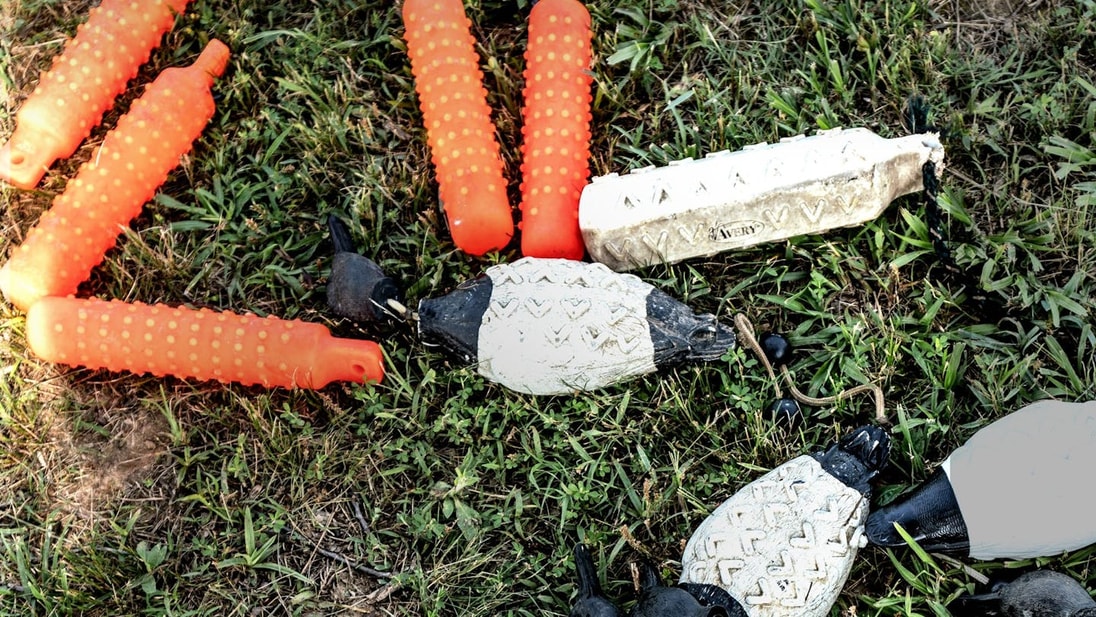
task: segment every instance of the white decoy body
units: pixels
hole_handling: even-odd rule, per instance
[[[1096,481],[1096,402],[1077,403],[1042,401],[1027,406],[979,430],[946,459],[931,479],[907,496],[870,514],[866,530],[871,543],[886,546],[904,545],[893,524],[898,523],[926,550],[967,553],[970,557],[983,560],[1051,556],[1096,543],[1096,519],[1092,518]]]
[[[423,299],[419,304],[419,332],[424,342],[437,344],[474,366],[483,377],[519,392],[548,395],[590,391],[663,368],[685,363],[716,360],[736,344],[734,331],[710,314],[698,315],[682,303],[635,276],[613,272],[603,265],[560,259],[526,257],[512,263],[491,266],[481,277],[465,282],[441,298]]]
[[[866,544],[862,528],[868,512],[869,481],[886,462],[890,440],[883,429],[861,426],[824,453],[797,457],[742,488],[717,508],[694,532],[683,553],[681,582],[707,584],[723,588],[742,605],[749,617],[822,617],[828,615],[849,574],[858,549]]]

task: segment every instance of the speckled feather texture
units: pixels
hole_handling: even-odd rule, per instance
[[[812,456],[800,456],[778,467],[741,489],[717,508],[694,532],[683,553],[681,582],[712,584],[723,588],[742,604],[750,617],[821,617],[827,615],[846,581],[859,548],[864,546],[863,523],[867,515],[868,503],[861,494],[833,477]]]

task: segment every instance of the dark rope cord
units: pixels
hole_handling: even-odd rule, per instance
[[[947,242],[939,202],[940,185],[935,163],[929,159],[922,167],[923,197],[926,225],[936,260],[946,273],[962,286],[967,292],[967,300],[972,303],[981,314],[993,318],[996,322],[1010,313],[1000,299],[989,296],[982,288],[977,277],[957,264]],[[906,121],[912,134],[940,132],[938,128],[928,122],[929,106],[922,96],[912,96],[908,102],[906,113]]]
[[[923,194],[925,205],[925,216],[929,234],[937,260],[942,263],[944,267],[953,272],[958,272],[959,269],[946,242],[938,200],[939,186],[935,163],[930,160],[924,163],[922,167]]]
[[[949,271],[960,272],[946,241],[938,200],[939,184],[935,162],[928,160],[922,165],[923,199],[925,206],[925,217],[929,235],[937,260]],[[912,134],[921,134],[933,132],[939,132],[938,128],[928,122],[929,106],[922,96],[914,96],[908,101],[906,121]]]

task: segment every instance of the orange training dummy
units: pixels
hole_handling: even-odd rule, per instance
[[[529,20],[529,40],[526,56],[523,126],[522,200],[521,245],[524,256],[581,260],[586,252],[578,222],[578,206],[581,193],[590,175],[589,161],[591,84],[591,17],[579,0],[541,0],[532,9]]]
[[[213,39],[192,66],[165,69],[106,136],[100,149],[69,183],[0,271],[0,288],[9,301],[26,311],[38,297],[73,294],[116,241],[119,233],[138,214],[199,135],[214,113],[214,104],[210,91],[214,79],[224,71],[229,55],[228,47]]]
[[[501,160],[492,122],[468,20],[461,0],[405,0],[403,8],[406,41],[439,188],[439,197],[445,211],[451,235],[458,248],[472,255],[479,255],[507,246],[514,232],[513,217],[507,195]]]
[[[183,12],[189,0],[105,0],[91,11],[88,19],[56,58],[50,71],[42,75],[35,90],[23,103],[16,117],[17,127],[8,142],[0,148],[0,178],[19,188],[27,189],[35,187],[53,162],[71,155],[134,76],[167,30],[172,27],[176,14]]]
[[[319,324],[248,315],[93,299],[46,297],[35,303],[27,314],[26,332],[31,351],[46,361],[118,371],[126,371],[249,384],[318,389],[334,381],[381,381],[384,374],[382,353],[376,342],[332,337],[327,328]]]

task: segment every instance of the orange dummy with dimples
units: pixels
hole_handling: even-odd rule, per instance
[[[513,216],[507,195],[502,163],[492,121],[468,19],[461,0],[405,0],[403,8],[405,37],[439,188],[439,197],[445,211],[453,241],[462,250],[474,256],[507,246],[514,232]]]
[[[384,374],[382,350],[375,342],[334,337],[324,325],[216,311],[65,297],[46,297],[35,303],[27,314],[26,332],[31,351],[46,361],[93,368],[200,379],[286,387],[320,388],[333,381],[380,382]]]
[[[17,127],[8,142],[0,148],[0,178],[19,188],[29,189],[36,185],[55,160],[71,156],[138,71],[165,32],[172,27],[176,14],[183,12],[189,0],[105,0],[91,11],[88,18],[56,58],[50,71],[42,75],[36,88],[22,105],[16,117]]]
[[[529,19],[529,39],[526,55],[523,125],[522,202],[521,243],[523,255],[548,258],[582,259],[586,251],[578,224],[578,206],[581,193],[590,175],[589,161],[591,85],[591,17],[579,0],[540,0],[532,9]]]
[[[141,210],[199,135],[214,113],[214,104],[210,91],[214,78],[223,72],[229,56],[228,47],[213,39],[192,66],[165,69],[106,136],[98,152],[79,171],[0,270],[0,288],[9,301],[25,311],[41,296],[73,294],[116,241],[119,234]]]

